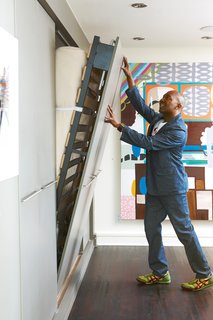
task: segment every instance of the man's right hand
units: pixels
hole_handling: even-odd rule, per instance
[[[131,70],[130,72],[130,67],[128,61],[126,57],[124,57],[123,60],[124,67],[123,65],[122,69],[124,72],[127,78],[128,77],[132,77]]]
[[[135,84],[133,79],[132,76],[130,69],[130,67],[128,61],[126,57],[123,58],[124,67],[123,65],[122,69],[124,72],[127,78],[127,80],[129,88],[132,88]]]

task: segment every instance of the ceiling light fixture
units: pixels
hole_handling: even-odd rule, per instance
[[[136,36],[138,37],[133,37],[133,40],[142,41],[140,40],[145,40],[145,38],[144,37],[140,37]]]
[[[213,32],[213,26],[203,26],[205,27],[201,27],[200,30],[201,31],[209,32]]]
[[[213,39],[213,37],[209,36],[204,36],[200,38],[204,40],[209,40]]]
[[[134,8],[143,8],[147,7],[147,5],[143,3],[134,3],[130,5]]]

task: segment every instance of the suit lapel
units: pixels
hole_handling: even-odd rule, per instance
[[[175,124],[181,116],[179,113],[178,115],[174,117],[171,121],[166,123],[158,132],[162,132],[163,131],[170,126],[173,127],[174,126],[174,122]]]
[[[162,132],[171,125],[173,126],[174,122],[177,122],[178,120],[181,116],[179,113],[176,117],[169,122],[164,125],[164,126],[159,129],[158,133],[161,132]],[[151,123],[148,129],[147,135],[150,136],[151,136],[153,128],[157,121],[158,122],[161,118],[162,120],[163,116],[161,116]]]

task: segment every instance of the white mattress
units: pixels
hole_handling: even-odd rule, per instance
[[[69,131],[75,111],[69,109],[76,106],[76,97],[78,89],[81,85],[81,81],[83,68],[86,64],[86,53],[82,49],[74,47],[61,47],[56,50],[56,111],[56,174],[59,174],[61,160],[64,150],[67,134]]]

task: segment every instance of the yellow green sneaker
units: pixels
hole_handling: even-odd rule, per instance
[[[211,286],[213,286],[213,274],[211,273],[209,277],[205,278],[197,279],[195,279],[190,282],[182,283],[181,285],[182,289],[192,291],[197,291],[202,290]]]
[[[140,275],[135,279],[139,282],[147,285],[158,284],[169,284],[171,283],[171,279],[170,274],[167,270],[167,273],[163,276],[159,276],[155,275],[152,273],[144,275]]]

